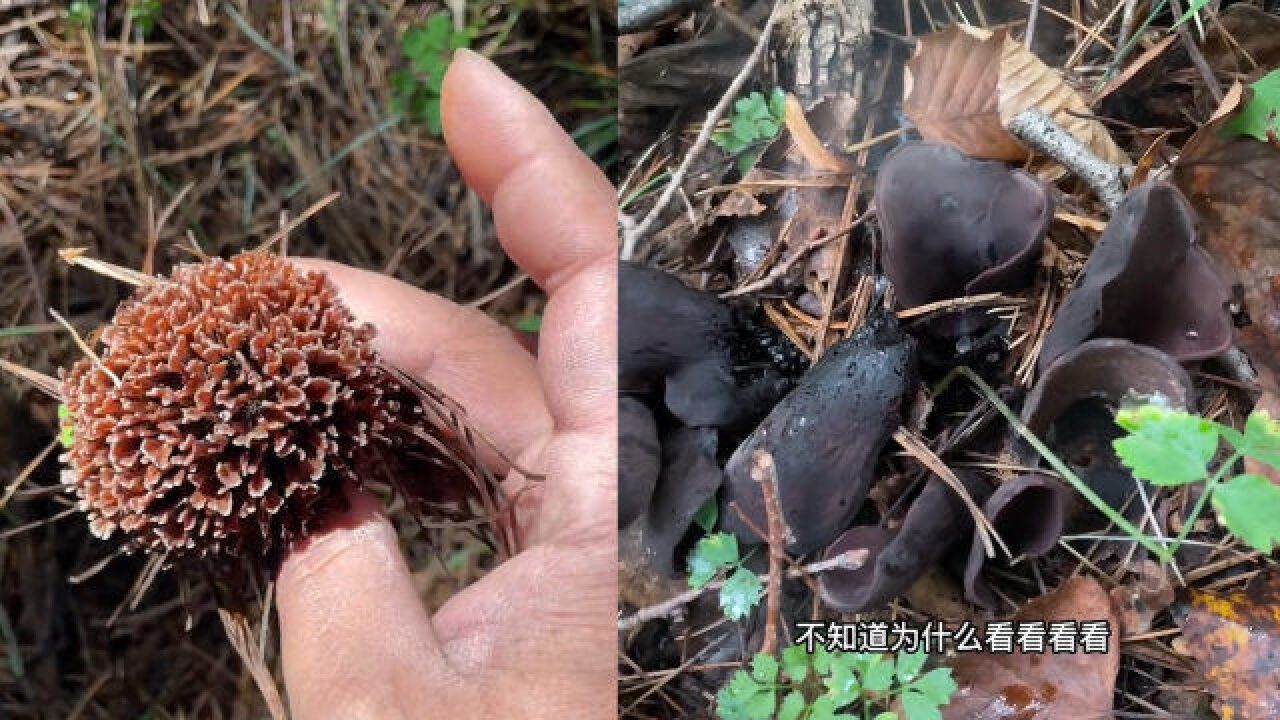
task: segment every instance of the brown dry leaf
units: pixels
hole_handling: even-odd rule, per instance
[[[1209,690],[1215,696],[1214,707],[1221,717],[1236,720],[1272,720],[1280,716],[1280,573],[1273,566],[1252,579],[1243,591],[1223,596],[1205,592],[1194,591],[1189,605],[1173,613],[1182,629],[1185,645],[1198,662]]]
[[[957,653],[950,662],[959,689],[949,704],[941,708],[944,720],[1041,720],[1109,718],[1112,714],[1114,685],[1119,666],[1118,620],[1105,590],[1092,578],[1076,577],[1067,580],[1058,590],[1028,602],[1011,618],[1016,621],[1107,621],[1111,630],[1107,654],[1066,653],[1011,654]]]
[[[1121,636],[1127,638],[1149,632],[1155,617],[1175,601],[1175,593],[1162,566],[1150,560],[1144,560],[1124,583],[1111,590],[1110,597],[1120,620]]]
[[[1268,389],[1274,389],[1280,365],[1280,147],[1251,138],[1222,134],[1219,128],[1234,116],[1250,91],[1242,92],[1234,87],[1215,116],[1189,140],[1173,168],[1173,181],[1195,207],[1200,219],[1200,241],[1242,292],[1250,324],[1237,330],[1237,340],[1260,372]]]
[[[785,124],[796,149],[814,170],[842,173],[851,171],[848,162],[829,151],[814,132],[807,119],[803,108],[797,98],[792,94],[787,94],[785,102]]]
[[[975,157],[1022,162],[1029,153],[1005,128],[1008,121],[1020,112],[1033,107],[1043,111],[1109,163],[1127,165],[1130,161],[1100,122],[1088,118],[1091,109],[1058,72],[1047,65],[1001,29],[994,31],[960,24],[920,38],[916,53],[908,63],[904,89],[904,111],[926,139],[948,142]]]
[[[1244,75],[1250,82],[1280,64],[1280,17],[1249,4],[1238,3],[1220,12],[1217,23],[1212,25],[1203,46],[1203,52],[1207,63],[1221,77]]]

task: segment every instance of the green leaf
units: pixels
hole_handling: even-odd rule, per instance
[[[1250,414],[1246,421],[1243,435],[1232,432],[1223,434],[1241,454],[1264,463],[1274,468],[1280,468],[1280,425],[1264,409]]]
[[[941,720],[941,714],[936,703],[924,695],[913,690],[905,690],[901,697],[902,707],[907,720]]]
[[[928,654],[924,652],[915,652],[911,653],[902,653],[898,655],[897,660],[896,674],[900,682],[905,683],[911,682],[919,673],[928,658]]]
[[[728,684],[717,693],[717,715],[724,720],[769,720],[773,715],[776,703],[776,692],[770,687],[765,687],[756,682],[746,671],[738,670]]]
[[[898,720],[898,714],[892,711],[884,711],[875,716],[872,720]]]
[[[1135,476],[1161,486],[1179,485],[1204,479],[1207,475],[1207,466],[1217,449],[1218,433],[1214,423],[1198,416],[1153,405],[1145,405],[1134,408],[1122,409],[1117,415],[1117,423],[1132,434],[1113,441],[1113,446],[1120,460],[1133,471]]]
[[[720,605],[726,617],[734,621],[738,621],[746,617],[759,601],[764,591],[763,585],[754,573],[740,566],[726,581],[720,591]]]
[[[778,709],[777,720],[798,720],[806,706],[804,696],[797,690],[791,690],[784,698]]]
[[[442,135],[442,121],[440,103],[439,97],[431,97],[425,105],[424,119],[428,129],[433,135],[438,136]]]
[[[705,532],[709,533],[712,532],[718,519],[718,503],[716,498],[713,496],[706,500],[693,517],[693,522]]]
[[[837,706],[834,700],[828,696],[820,696],[811,703],[808,720],[858,720],[853,715],[849,714],[836,712]]]
[[[816,674],[823,675],[829,675],[832,665],[832,654],[820,645],[815,647],[815,651],[812,657],[811,664]]]
[[[776,659],[771,655],[763,653],[757,653],[753,660],[751,673],[753,678],[761,683],[768,684],[772,684],[776,682],[779,669],[779,665]]]
[[[472,37],[472,31],[469,29],[462,30],[453,32],[450,36],[447,45],[447,49],[451,50],[455,50],[469,47]]]
[[[778,133],[780,129],[778,123],[771,118],[756,120],[756,137],[764,139],[769,139],[775,137]]]
[[[714,533],[701,538],[690,553],[688,560],[689,586],[696,589],[704,586],[722,569],[736,564],[739,560],[738,542],[735,536],[728,533]]]
[[[523,317],[515,323],[515,328],[521,331],[529,333],[539,333],[542,325],[542,314],[534,313]]]
[[[934,669],[912,682],[910,688],[919,692],[932,701],[939,705],[943,705],[950,701],[951,697],[957,690],[957,685],[951,675],[951,667],[941,667]]]
[[[894,664],[881,656],[876,655],[868,664],[863,673],[863,686],[868,690],[878,694],[882,693],[889,688],[892,683],[894,675]]]
[[[775,88],[771,93],[768,102],[770,113],[781,125],[785,119],[786,105],[786,92],[780,88]]]
[[[1280,544],[1280,487],[1261,475],[1253,474],[1241,474],[1232,478],[1214,491],[1211,499],[1222,524],[1235,535],[1251,547],[1265,554],[1270,553],[1273,545]]]
[[[1254,138],[1264,142],[1269,141],[1268,132],[1280,133],[1280,68],[1276,68],[1252,84],[1253,94],[1248,103],[1227,123],[1222,127],[1225,131]]]
[[[737,114],[731,120],[731,129],[735,138],[744,143],[748,143],[755,140],[759,137],[757,131],[755,121],[745,114]]]
[[[781,668],[783,673],[794,682],[799,683],[807,678],[810,661],[810,656],[802,645],[791,645],[783,649],[781,656]]]
[[[843,664],[833,664],[830,676],[822,681],[827,689],[828,696],[832,698],[836,706],[840,707],[850,704],[859,699],[862,691],[862,687],[851,667]]]

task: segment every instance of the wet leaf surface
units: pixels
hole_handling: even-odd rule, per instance
[[[1222,717],[1237,720],[1270,720],[1280,716],[1280,631],[1280,573],[1273,567],[1254,577],[1242,591],[1224,595],[1194,591],[1188,604],[1178,606],[1173,615],[1182,629],[1186,647],[1196,659],[1208,690],[1215,696],[1214,708]]]
[[[1106,654],[1086,654],[1079,647],[1076,653],[1054,654],[1028,654],[1015,650],[1014,654],[961,653],[954,656],[950,663],[960,690],[942,710],[943,720],[1058,720],[1064,718],[1103,718],[1112,716],[1112,695],[1119,664],[1118,621],[1105,590],[1094,580],[1085,576],[1068,579],[1058,590],[1028,602],[1013,616],[1012,620],[1055,621],[1107,621],[1112,629]]]
[[[1220,133],[1221,126],[1235,118],[1236,107],[1228,99],[1218,117],[1201,128],[1185,146],[1173,169],[1173,181],[1191,202],[1199,217],[1200,241],[1230,277],[1243,298],[1250,324],[1238,329],[1237,340],[1273,390],[1276,372],[1280,369],[1280,147],[1251,138]]]

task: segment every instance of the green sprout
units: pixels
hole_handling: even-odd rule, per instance
[[[1204,481],[1206,485],[1173,544],[1174,552],[1180,546],[1208,502],[1212,503],[1221,525],[1246,544],[1265,555],[1280,543],[1280,486],[1260,475],[1249,473],[1234,474],[1233,470],[1241,459],[1249,458],[1274,468],[1280,468],[1280,425],[1265,411],[1256,411],[1248,416],[1243,432],[1189,413],[1155,405],[1143,405],[1120,410],[1116,422],[1130,434],[1114,441],[1113,446],[1119,458],[1138,477],[1155,485],[1170,487]],[[1212,466],[1221,440],[1225,440],[1229,451],[1225,460]]]
[[[764,591],[763,585],[757,575],[742,565],[737,538],[731,534],[722,532],[709,534],[701,538],[688,556],[689,584],[691,588],[698,589],[703,588],[716,577],[726,571],[732,570],[720,588],[720,605],[726,617],[734,621],[742,620],[759,601]]]
[[[792,645],[781,651],[781,662],[763,653],[756,654],[749,670],[738,670],[717,695],[716,712],[721,720],[827,720],[898,720],[899,714],[891,708],[898,704],[907,720],[941,720],[940,707],[948,703],[957,689],[949,668],[937,668],[921,675],[927,656],[925,652],[902,653],[896,657],[884,654],[829,652],[818,646],[811,655],[802,645]]]
[[[88,29],[92,27],[97,10],[96,0],[74,0],[68,4],[66,12],[67,23],[74,28],[83,29]]]
[[[407,30],[402,39],[402,52],[410,66],[393,71],[389,79],[393,92],[393,109],[399,115],[415,122],[424,122],[432,134],[439,136],[442,132],[440,108],[440,97],[445,73],[454,50],[469,47],[472,36],[471,30],[454,30],[450,14],[446,12],[438,12],[429,17],[426,21]]]
[[[74,429],[70,424],[61,426],[59,434],[59,441],[64,448],[70,449],[74,441]],[[64,404],[59,404],[57,414],[60,421],[63,421],[69,418],[71,414],[69,408]]]
[[[728,130],[716,131],[710,139],[730,155],[736,156],[740,175],[745,175],[759,160],[767,143],[779,134],[785,118],[785,92],[776,87],[767,98],[758,91],[736,101]]]
[[[150,36],[163,12],[161,0],[131,0],[128,6],[128,15],[134,26],[143,37]]]

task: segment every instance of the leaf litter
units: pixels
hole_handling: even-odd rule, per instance
[[[757,408],[743,427],[713,426],[722,467],[747,445],[769,447],[780,466],[800,462],[806,471],[777,475],[785,526],[806,541],[799,547],[770,532],[757,478],[745,474],[720,490],[717,525],[688,524],[681,545],[692,549],[707,534],[733,531],[745,567],[763,578],[768,554],[781,555],[785,569],[777,605],[762,600],[745,617],[728,619],[712,605],[668,596],[649,605],[622,603],[620,704],[626,717],[743,716],[714,699],[736,682],[740,700],[761,703],[758,649],[797,640],[805,623],[853,620],[985,626],[1001,620],[1105,621],[1111,634],[1105,653],[936,653],[930,665],[951,667],[960,689],[938,708],[943,717],[1040,718],[1183,712],[1198,705],[1237,709],[1235,717],[1273,717],[1274,707],[1238,697],[1267,693],[1230,688],[1190,660],[1216,643],[1186,629],[1174,599],[1232,592],[1271,563],[1275,467],[1245,437],[1267,427],[1252,410],[1272,408],[1280,334],[1275,292],[1279,146],[1269,135],[1275,15],[1253,7],[1197,8],[1206,33],[1174,28],[1178,15],[1110,5],[980,2],[962,9],[939,4],[864,2],[870,37],[842,25],[827,30],[865,52],[856,84],[833,72],[823,101],[788,103],[785,127],[744,177],[733,158],[705,153],[683,189],[695,202],[669,209],[652,236],[637,239],[634,257],[698,289],[722,294],[738,313],[775,330],[814,371],[780,370],[796,384],[773,410],[790,413],[786,424]],[[967,266],[921,217],[988,218],[989,206],[931,180],[926,162],[918,184],[889,195],[874,182],[889,156],[919,147],[919,141],[951,144],[973,158],[1004,160],[1010,170],[1031,170],[1046,184],[1052,215],[1022,280],[986,297],[957,277],[941,295],[922,295],[910,286]],[[844,452],[875,433],[846,408],[840,379],[818,382],[829,354],[890,314],[917,343],[917,380],[883,411],[899,413],[898,436],[919,438],[904,454],[887,447],[873,461],[869,489],[823,477]],[[1155,188],[1163,207],[1191,206],[1177,228],[1144,231],[1190,258],[1186,282],[1097,270],[1101,238],[1126,232],[1087,174],[1097,172],[1135,191],[1132,207]],[[758,1],[734,12],[673,10],[691,36],[659,23],[651,30],[664,59],[698,56],[697,29],[759,24],[771,4]],[[1074,300],[1076,306],[1165,312],[1168,340],[1078,311],[1084,330],[1048,339],[1069,296],[1102,286],[1103,304]],[[815,77],[788,64],[813,58],[819,34],[778,28],[774,54],[744,87],[766,95],[803,74],[807,98]],[[656,181],[688,151],[687,133],[633,136],[635,170]],[[796,700],[778,695],[760,717],[824,717],[856,706],[817,707],[805,692]],[[898,216],[922,224],[930,252],[893,253]],[[1027,140],[1009,128],[1028,111],[1040,112],[1061,134]],[[1280,677],[1274,657],[1222,645],[1220,657]],[[1055,489],[1025,505],[988,502],[993,490],[1014,496],[1019,482]],[[888,699],[870,710],[920,720],[932,711]],[[992,534],[991,552],[962,521],[971,502]],[[630,397],[653,409],[660,425],[673,419],[652,391]],[[718,95],[687,101],[687,118],[698,118]],[[846,185],[813,187],[835,169],[847,174]],[[1145,255],[1128,261],[1140,275],[1151,260]],[[806,192],[825,198],[815,206],[795,201]],[[1219,105],[1213,92],[1240,83]],[[1274,597],[1253,600],[1274,613]],[[1117,294],[1113,275],[1132,286]],[[744,36],[738,58],[753,49]]]

